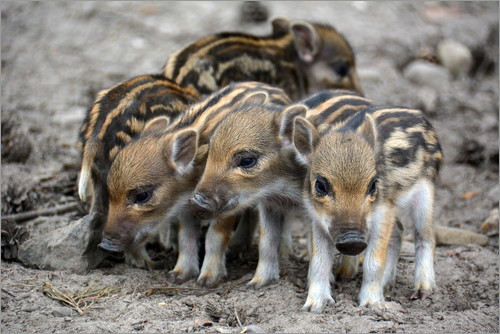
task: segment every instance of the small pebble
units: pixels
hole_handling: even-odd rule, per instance
[[[33,145],[25,129],[21,125],[20,121],[14,117],[11,118],[9,114],[5,115],[2,114],[1,131],[1,143],[2,147],[1,158],[6,162],[16,162],[23,163],[27,161],[31,154],[33,149]]]
[[[418,85],[423,86],[428,86],[433,88],[438,91],[443,89],[449,87],[450,75],[447,69],[439,65],[420,60],[417,60],[412,62],[404,69],[403,74],[406,79]]]
[[[56,316],[57,317],[69,317],[74,314],[72,313],[74,312],[73,310],[66,307],[57,307],[52,310],[52,315]]]
[[[21,310],[21,311],[28,312],[34,312],[39,310],[39,307],[35,306],[28,306],[22,309]]]
[[[450,72],[455,78],[465,76],[469,72],[472,65],[472,60],[473,60],[471,51],[464,45],[454,40],[447,39],[442,41],[438,44],[437,49],[438,56],[441,62]]]
[[[261,327],[254,325],[250,325],[243,327],[243,328],[241,332],[248,333],[266,333]]]
[[[263,22],[267,20],[269,15],[267,7],[263,3],[259,1],[244,1],[241,6],[240,11],[240,16],[242,21],[252,23],[257,22]]]

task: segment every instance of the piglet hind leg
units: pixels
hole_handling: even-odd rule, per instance
[[[401,250],[402,240],[403,226],[399,219],[396,219],[394,228],[392,230],[391,238],[389,244],[387,254],[387,258],[383,277],[383,281],[384,291],[389,291],[393,289],[395,285],[396,276],[397,270],[397,264],[399,260]]]
[[[197,280],[197,284],[203,287],[212,288],[216,287],[219,283],[227,277],[227,272],[225,262],[225,254],[232,231],[237,219],[239,219],[239,215],[220,218],[210,224],[205,241],[205,255],[200,275]]]
[[[260,221],[259,246],[259,258],[256,272],[253,278],[248,284],[249,287],[256,289],[275,283],[279,280],[279,253],[281,238],[282,227],[284,219],[284,214],[280,211],[263,205],[259,205]]]
[[[146,249],[145,245],[137,245],[139,246],[130,250],[125,253],[125,262],[133,267],[152,270],[155,269],[154,263],[149,256]]]
[[[434,262],[435,240],[433,222],[432,218],[433,214],[434,194],[434,183],[424,180],[419,182],[413,187],[410,199],[407,204],[414,229],[415,237],[415,266],[414,291],[409,299],[424,299],[429,297],[436,285],[435,282]]]
[[[394,205],[387,203],[377,205],[371,217],[369,237],[368,245],[365,258],[363,264],[363,280],[359,296],[359,306],[370,306],[376,303],[381,303],[385,302],[384,295],[384,274],[386,270],[388,251],[390,244],[392,232],[395,224],[395,209]]]
[[[246,255],[251,249],[252,243],[256,228],[258,224],[259,217],[259,213],[257,208],[247,208],[239,215],[240,219],[235,231],[232,235],[228,246],[229,250],[229,254],[236,256],[241,259],[244,259]]]
[[[294,270],[295,266],[294,263],[296,258],[293,252],[292,241],[292,226],[296,220],[302,218],[298,216],[297,211],[291,210],[285,213],[283,222],[282,226],[281,237],[279,252],[279,256],[280,276],[285,277],[290,275],[294,275]]]
[[[158,231],[159,236],[158,240],[162,248],[166,250],[171,250],[178,253],[178,232],[179,226],[177,220],[170,220],[172,221],[167,221],[163,223],[160,227]]]
[[[353,279],[357,274],[359,270],[359,266],[361,255],[352,256],[346,255],[340,255],[338,260],[336,262],[334,271],[336,279],[340,279],[344,278],[349,279]]]
[[[167,274],[168,280],[176,284],[181,284],[189,280],[198,276],[199,272],[198,249],[198,240],[200,232],[200,221],[190,215],[186,215],[179,219],[178,235],[179,253],[175,268]]]

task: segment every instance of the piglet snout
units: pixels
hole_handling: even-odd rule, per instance
[[[343,254],[352,256],[357,255],[364,251],[367,247],[367,243],[363,235],[356,231],[350,231],[344,233],[337,238],[335,245],[338,251]]]
[[[194,215],[201,219],[208,219],[212,217],[215,211],[215,204],[200,193],[195,193],[193,197],[189,201],[190,206],[192,211]]]
[[[124,255],[124,249],[115,243],[114,244],[113,240],[108,237],[104,237],[101,242],[98,245],[99,248],[111,254],[116,257],[122,258]]]

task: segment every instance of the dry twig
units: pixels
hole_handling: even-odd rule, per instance
[[[89,289],[79,292],[74,292],[68,289],[58,289],[48,282],[37,282],[43,286],[43,293],[52,299],[57,300],[72,308],[81,315],[83,315],[84,311],[91,307],[96,301],[108,299],[124,295],[125,293],[118,294],[117,292],[125,287],[109,287],[97,289]]]
[[[39,217],[40,216],[61,214],[64,213],[79,210],[80,206],[77,202],[70,203],[45,209],[30,211],[7,215],[2,216],[2,219],[9,220],[20,222]]]
[[[243,329],[243,326],[238,315],[237,309],[235,305],[234,309],[234,313],[237,321],[240,328],[241,329]]]

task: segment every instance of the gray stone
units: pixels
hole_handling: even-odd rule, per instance
[[[412,62],[404,69],[403,74],[406,79],[418,85],[423,86],[428,86],[433,88],[437,90],[441,90],[449,88],[450,79],[450,75],[447,69],[441,66],[428,62],[420,60],[416,60]]]
[[[266,331],[260,327],[256,325],[248,325],[244,327],[241,332],[248,333],[266,333]]]
[[[401,304],[400,304],[396,302],[375,302],[371,307],[373,311],[380,312],[378,313],[389,312],[399,312],[404,310]]]
[[[79,274],[83,274],[94,268],[102,262],[106,256],[106,253],[97,248],[96,235],[100,234],[96,228],[100,216],[96,214],[89,214],[79,220],[72,222],[65,226],[52,231],[45,235],[36,236],[29,239],[22,244],[19,249],[18,259],[26,265],[45,270],[63,270],[73,272]]]
[[[472,65],[473,58],[470,50],[463,44],[451,39],[445,39],[438,44],[437,49],[438,56],[443,66],[447,68],[454,77],[463,77],[469,72]]]
[[[371,307],[372,312],[378,316],[382,320],[389,321],[393,321],[397,323],[402,323],[404,320],[402,314],[405,310],[403,308],[399,303],[393,302],[375,302]]]
[[[260,22],[264,22],[268,19],[269,15],[269,10],[263,2],[259,1],[245,1],[241,3],[240,12],[240,18],[245,22],[256,23]]]
[[[71,309],[67,307],[61,306],[59,307],[54,307],[52,311],[52,315],[56,317],[70,317],[74,315],[75,313],[76,312]]]

